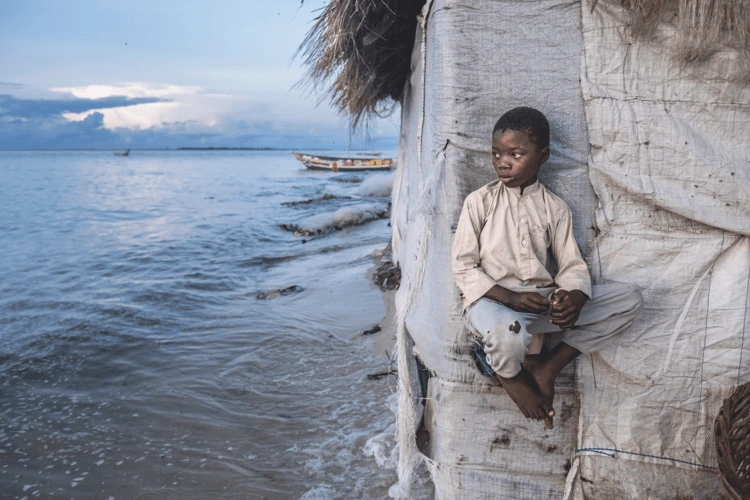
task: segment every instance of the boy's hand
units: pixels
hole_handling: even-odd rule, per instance
[[[508,301],[505,305],[518,312],[526,312],[540,314],[545,312],[549,309],[551,302],[543,296],[535,292],[511,292],[508,297]]]
[[[551,304],[552,308],[550,322],[562,329],[569,329],[573,327],[578,319],[583,306],[588,299],[584,293],[578,290],[569,291],[559,290],[553,295]]]
[[[485,297],[500,303],[518,312],[527,312],[540,314],[545,312],[550,308],[551,301],[539,294],[534,292],[514,292],[499,285],[495,285],[483,295]]]

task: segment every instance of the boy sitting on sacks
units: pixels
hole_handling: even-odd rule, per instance
[[[465,319],[470,329],[484,344],[487,363],[525,417],[544,421],[547,428],[552,428],[554,385],[560,371],[581,353],[588,354],[609,345],[640,316],[643,301],[640,291],[634,286],[619,284],[592,285],[590,275],[573,236],[571,211],[564,201],[546,189],[537,179],[540,167],[550,157],[548,121],[542,113],[532,108],[520,107],[508,111],[496,123],[492,136],[492,163],[499,179],[467,195],[459,220],[452,249],[452,263],[455,280],[462,293]],[[541,335],[531,335],[565,331],[561,342],[550,351],[540,354]],[[558,270],[554,278],[550,272],[550,255],[556,262]]]

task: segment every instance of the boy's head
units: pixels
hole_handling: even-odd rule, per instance
[[[495,125],[492,137],[492,159],[495,170],[501,181],[508,187],[526,187],[536,181],[540,166],[549,158],[549,124],[545,116],[538,110],[527,107],[519,107],[511,110],[502,115]]]

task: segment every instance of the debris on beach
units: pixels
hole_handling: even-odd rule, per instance
[[[367,375],[367,379],[370,380],[377,380],[391,375],[398,376],[398,373],[394,370],[389,370],[387,371],[386,371],[370,374]]]
[[[390,203],[387,208],[383,208],[368,205],[364,206],[344,207],[333,213],[319,214],[309,219],[302,225],[294,223],[288,224],[281,224],[279,227],[283,230],[291,232],[296,236],[307,236],[327,234],[336,231],[352,226],[361,225],[374,220],[390,218]]]
[[[401,280],[401,271],[399,266],[393,263],[392,256],[392,248],[390,242],[384,249],[377,249],[372,252],[373,259],[379,259],[378,265],[373,272],[371,276],[371,281],[383,291],[395,290],[399,288]]]
[[[365,330],[361,332],[361,335],[369,335],[374,334],[381,331],[383,329],[378,325],[376,325],[371,328]]]
[[[375,380],[392,375],[398,377],[395,360],[394,360],[386,349],[385,354],[387,359],[387,363],[386,370],[366,375],[368,380]]]
[[[279,227],[283,230],[291,232],[296,236],[309,236],[321,234],[324,232],[320,229],[311,230],[309,229],[305,229],[296,224],[281,224]],[[302,241],[306,243],[306,239]]]
[[[383,291],[395,290],[399,288],[401,280],[401,271],[399,266],[391,261],[389,257],[382,257],[381,262],[375,270],[372,277],[372,282]]]
[[[303,200],[282,202],[281,205],[286,206],[296,206],[312,204],[313,203],[325,201],[333,199],[351,199],[351,196],[340,196],[330,193],[326,193],[319,197],[315,198],[307,199]]]
[[[302,292],[304,288],[298,285],[294,285],[281,289],[272,290],[267,292],[259,292],[255,295],[257,299],[270,299],[282,296],[290,295]]]

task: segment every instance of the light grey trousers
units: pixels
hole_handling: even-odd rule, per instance
[[[529,347],[533,334],[560,332],[560,328],[550,322],[549,312],[540,315],[532,313],[517,312],[493,300],[482,298],[467,308],[464,315],[468,328],[484,342],[487,361],[499,376],[509,378],[519,373],[525,355],[529,353]],[[593,285],[592,298],[586,302],[574,327],[564,332],[562,341],[585,354],[598,351],[611,344],[641,315],[643,300],[640,290],[636,286],[618,283]],[[556,288],[541,288],[536,290],[541,296],[550,297]],[[516,321],[520,324],[520,330],[514,328]]]

